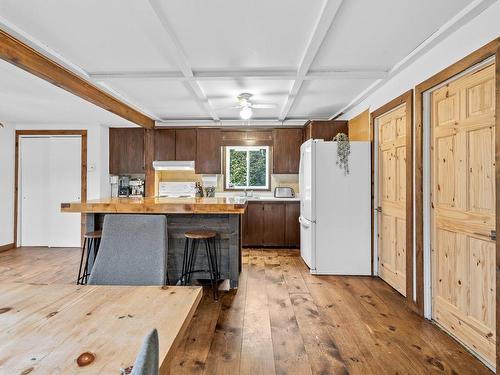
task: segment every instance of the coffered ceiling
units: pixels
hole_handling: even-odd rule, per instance
[[[256,103],[276,103],[276,108],[255,109],[253,119],[273,124],[296,120],[300,122],[312,118],[330,118],[342,111],[371,87],[380,84],[398,69],[411,62],[411,58],[456,27],[460,26],[491,4],[494,0],[378,0],[251,0],[144,0],[140,1],[106,0],[54,0],[34,1],[0,0],[0,27],[56,61],[158,121],[179,124],[196,121],[223,122],[239,121],[238,108],[228,108],[237,104],[236,96],[243,92],[253,93],[252,101]],[[71,94],[39,84],[34,76],[28,84],[27,73],[13,74],[14,67],[0,63],[0,80],[25,82],[13,90],[0,84],[0,96],[6,100],[0,107],[0,115],[18,121],[38,116],[50,122],[51,116],[62,121],[68,114],[53,103]],[[96,111],[89,118],[110,123],[121,123],[125,121],[77,98],[73,104],[81,103],[83,114],[90,108]],[[45,99],[33,106],[29,115],[19,108],[40,96]]]

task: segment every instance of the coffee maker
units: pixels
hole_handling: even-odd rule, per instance
[[[130,184],[130,176],[122,175],[123,176],[119,176],[118,187],[118,197],[127,197],[129,196]]]
[[[134,178],[129,181],[130,192],[130,196],[133,197],[143,197],[144,195],[144,179],[140,178]]]

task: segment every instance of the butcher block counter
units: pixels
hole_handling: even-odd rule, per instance
[[[167,220],[168,254],[168,271],[170,284],[175,284],[181,273],[182,263],[185,241],[184,233],[190,230],[206,229],[215,231],[217,235],[217,254],[219,261],[219,268],[221,275],[221,279],[228,280],[231,288],[236,288],[238,284],[239,274],[241,270],[241,217],[245,212],[247,205],[245,198],[238,197],[186,198],[148,197],[144,198],[112,198],[88,201],[84,203],[78,202],[61,203],[61,211],[69,213],[81,213],[85,215],[85,231],[101,230],[105,215],[114,214],[131,214],[135,215],[152,214],[165,215]],[[196,275],[200,279],[209,279],[208,273],[201,273]],[[199,262],[205,262],[203,250],[199,254]],[[91,268],[93,260],[89,263]]]
[[[245,199],[240,197],[191,198],[143,197],[139,198],[111,198],[95,200],[91,200],[84,203],[79,202],[61,203],[61,212],[101,213],[162,213],[166,214],[171,213],[189,213],[220,214],[244,214],[247,204]]]

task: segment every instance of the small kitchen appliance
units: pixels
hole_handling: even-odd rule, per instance
[[[159,197],[180,198],[194,198],[196,193],[196,182],[159,182]]]
[[[130,176],[122,175],[123,176],[119,176],[118,187],[118,196],[121,197],[128,197],[129,195],[129,190]]]
[[[275,187],[274,192],[274,197],[279,198],[293,198],[295,197],[295,193],[292,187]]]
[[[110,177],[111,193],[111,197],[114,198],[118,197],[119,193],[118,194],[119,188],[119,176],[115,175],[113,175],[111,176]]]
[[[134,178],[129,181],[130,190],[130,196],[133,197],[143,197],[144,195],[144,179],[140,178]]]

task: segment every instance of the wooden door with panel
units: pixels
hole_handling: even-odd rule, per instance
[[[432,317],[446,330],[491,364],[495,366],[495,242],[494,238],[495,222],[495,69],[493,64],[485,68],[462,77],[434,91],[431,97],[431,229]]]
[[[406,120],[406,105],[404,104],[378,118],[378,219],[378,272],[380,277],[404,296],[406,296]]]

